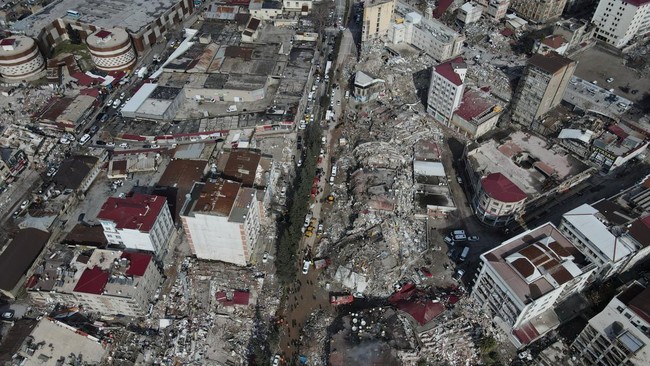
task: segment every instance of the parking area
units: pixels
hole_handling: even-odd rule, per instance
[[[596,81],[596,84],[606,89],[614,89],[616,94],[636,102],[640,100],[646,92],[650,92],[650,77],[642,74],[631,68],[624,66],[624,59],[607,52],[596,46],[571,57],[579,62],[574,75],[591,82]]]

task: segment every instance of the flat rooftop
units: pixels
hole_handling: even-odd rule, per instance
[[[219,179],[214,182],[196,182],[190,194],[190,197],[181,211],[183,216],[189,216],[195,212],[228,217],[232,210],[241,186],[241,184],[230,180]]]
[[[25,362],[20,364],[28,366],[50,364],[54,364],[61,360],[65,360],[60,364],[73,364],[82,358],[84,364],[100,364],[103,359],[107,356],[108,350],[104,348],[99,340],[91,336],[78,333],[76,329],[65,324],[50,318],[41,319],[19,351],[20,356],[25,357]]]
[[[477,172],[484,176],[497,172],[501,173],[532,198],[551,189],[560,183],[587,170],[588,166],[575,158],[562,148],[556,145],[552,146],[540,137],[520,131],[515,131],[501,142],[491,139],[468,153],[468,158]],[[555,181],[554,185],[549,183]]]
[[[30,36],[37,36],[43,28],[57,19],[66,17],[67,10],[73,10],[81,13],[81,17],[77,19],[71,18],[66,19],[94,25],[101,28],[109,29],[115,27],[125,28],[132,33],[136,33],[162,15],[170,8],[178,2],[178,0],[58,0],[45,7],[41,11],[15,23],[13,29],[19,31],[23,31]]]
[[[492,250],[481,255],[482,261],[496,273],[509,288],[510,292],[516,296],[522,303],[526,304],[547,294],[567,282],[583,274],[582,270],[588,263],[580,251],[566,238],[558,230],[553,224],[547,223],[510,239]]]

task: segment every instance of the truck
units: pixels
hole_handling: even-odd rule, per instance
[[[146,77],[148,70],[146,66],[139,69],[138,68],[137,74],[138,78],[140,78],[142,79]]]
[[[340,305],[352,303],[354,299],[353,295],[346,294],[348,295],[330,295],[330,304],[335,305]]]
[[[329,79],[329,72],[331,68],[332,64],[332,61],[327,61],[324,73],[324,79],[327,80]]]

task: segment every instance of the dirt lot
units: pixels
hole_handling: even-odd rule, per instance
[[[572,58],[578,61],[578,65],[574,75],[589,81],[595,81],[601,86],[608,89],[614,88],[617,94],[636,102],[641,99],[644,93],[650,92],[650,77],[647,75],[642,75],[634,69],[624,66],[622,57],[615,56],[595,46],[580,53]],[[625,93],[621,88],[625,89],[627,86],[631,90],[638,90],[638,94]],[[612,77],[614,81],[607,84],[606,79]]]

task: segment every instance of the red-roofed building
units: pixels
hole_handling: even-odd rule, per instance
[[[96,249],[91,253],[85,252],[65,253],[47,258],[41,265],[42,271],[32,276],[26,287],[31,300],[39,304],[59,303],[67,305],[81,305],[85,310],[105,314],[120,314],[130,316],[142,316],[148,312],[150,303],[162,281],[162,273],[155,263],[151,254],[145,253]]]
[[[568,48],[569,43],[567,41],[562,35],[549,35],[542,40],[537,42],[536,47],[536,52],[539,53],[544,54],[550,51],[554,51],[561,55],[564,55]]]
[[[496,126],[500,116],[502,114],[503,108],[495,99],[490,96],[489,92],[479,89],[472,89],[464,92],[461,103],[452,118],[451,124],[470,138],[475,139],[483,135],[491,130]]]
[[[481,179],[479,188],[474,197],[472,204],[475,208],[476,214],[481,221],[493,226],[506,226],[515,219],[517,214],[524,208],[527,195],[520,188],[504,175],[500,173],[492,173]]]
[[[428,300],[400,301],[395,305],[398,309],[408,314],[422,326],[426,324],[445,311],[445,307],[440,301]]]
[[[126,248],[154,252],[158,257],[166,253],[168,241],[173,227],[171,215],[165,197],[140,194],[136,194],[130,197],[123,198],[111,197],[104,203],[97,217],[103,227],[104,233],[109,243],[116,245],[122,245]]]
[[[98,295],[102,294],[108,281],[110,275],[108,271],[105,271],[98,267],[95,267],[90,269],[86,268],[82,273],[74,288],[73,292],[78,292]]]
[[[435,119],[448,126],[453,114],[460,105],[464,89],[464,80],[467,70],[467,65],[461,56],[440,64],[434,67],[432,73],[427,102],[427,111],[434,116]]]

